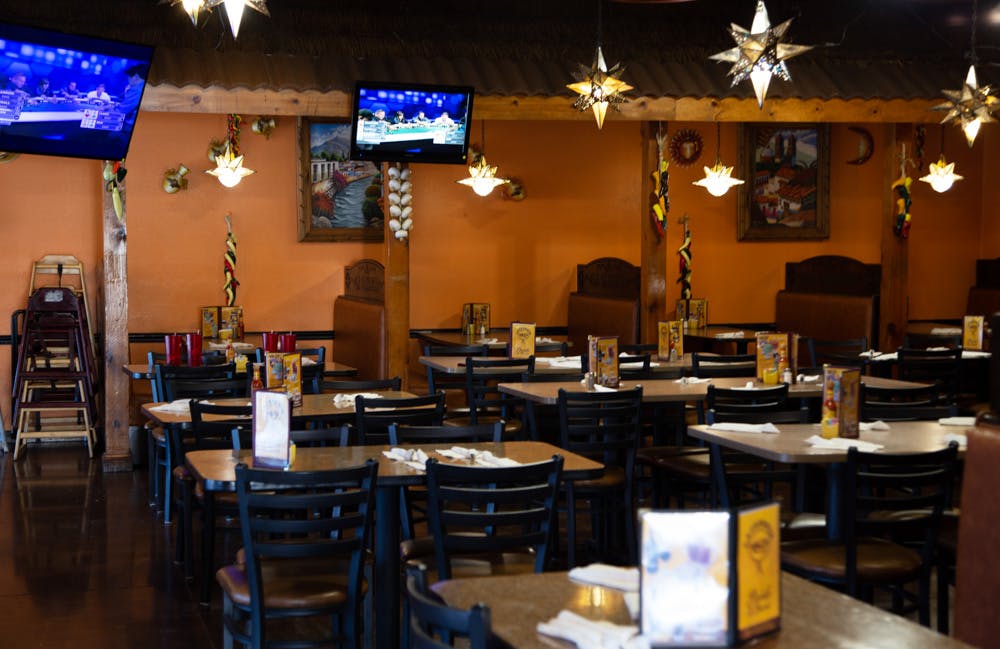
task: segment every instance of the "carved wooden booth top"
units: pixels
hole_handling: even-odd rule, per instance
[[[385,270],[383,264],[375,260],[369,259],[364,259],[345,267],[344,276],[344,296],[373,303],[384,304],[385,300]]]
[[[809,258],[803,261],[786,263],[785,282],[785,290],[803,293],[821,293],[872,296],[880,294],[881,276],[881,266],[877,264],[865,264],[852,258],[834,255],[823,255]]]
[[[618,258],[604,257],[577,266],[577,292],[590,295],[615,298],[632,299],[639,299],[641,290],[641,269],[624,260]]]

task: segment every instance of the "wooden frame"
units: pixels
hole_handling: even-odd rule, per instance
[[[740,241],[825,239],[829,237],[829,126],[820,124],[760,124],[742,124],[739,136],[739,176],[747,182],[741,187],[737,223],[737,236]],[[774,156],[774,148],[785,150],[785,155]]]
[[[382,183],[383,175],[381,167],[371,162],[349,161],[350,123],[342,120],[323,118],[299,118],[297,122],[298,146],[297,174],[299,187],[298,241],[351,241],[382,242],[384,237],[383,188]]]

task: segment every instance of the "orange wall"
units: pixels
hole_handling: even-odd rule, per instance
[[[642,177],[640,124],[610,119],[600,132],[590,121],[488,122],[487,158],[526,186],[527,198],[523,202],[479,197],[454,182],[466,172],[458,166],[414,165],[414,227],[411,237],[411,328],[458,327],[460,305],[467,301],[491,301],[495,326],[515,318],[565,326],[567,295],[575,286],[575,265],[600,256],[617,256],[638,264],[640,227],[648,227],[644,206],[651,185]],[[248,329],[331,329],[333,299],[343,291],[343,266],[363,257],[384,258],[381,244],[297,242],[296,132],[291,118],[281,118],[269,140],[245,129],[241,140],[247,166],[258,172],[230,191],[205,174],[208,142],[225,134],[225,116],[142,113],[128,160],[129,329],[133,332],[193,330],[200,306],[223,302],[224,214],[232,212],[238,244],[237,275]],[[695,128],[706,141],[702,157],[691,167],[670,167],[671,208],[667,239],[668,300],[678,296],[676,250],[682,241],[677,217],[686,212],[691,216],[694,293],[710,299],[710,319],[716,322],[767,322],[774,318],[774,294],[783,284],[784,263],[819,254],[843,254],[868,262],[879,262],[882,197],[883,126],[871,125],[876,155],[862,167],[844,163],[857,153],[857,136],[839,124],[831,128],[831,239],[812,242],[739,243],[736,239],[736,193],[716,199],[690,183],[702,176],[702,165],[714,162],[714,123],[670,123],[668,129]],[[1000,189],[980,171],[988,162],[1000,160],[1000,136],[988,125],[971,153],[955,129],[947,129],[945,151],[966,178],[941,197],[915,181],[910,249],[911,319],[960,317],[977,257],[1000,256],[997,210]],[[91,288],[102,255],[100,165],[92,161],[24,156],[0,167],[0,186],[5,197],[2,231],[7,244],[0,271],[6,290],[0,298],[0,315],[24,307],[31,261],[49,253],[72,253],[84,260]],[[180,161],[191,168],[189,189],[170,196],[160,189],[163,172]],[[736,164],[736,126],[722,125],[722,162]],[[925,163],[936,158],[940,131],[928,127]],[[9,367],[9,349],[0,347],[0,368]],[[9,373],[0,369],[0,389],[9,390]]]

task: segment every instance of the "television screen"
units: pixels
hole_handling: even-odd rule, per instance
[[[124,159],[128,149],[149,70],[153,47],[0,23],[0,151],[113,160]]]
[[[469,128],[474,92],[471,87],[359,81],[356,85],[354,98],[350,156],[354,160],[466,164],[469,139]]]

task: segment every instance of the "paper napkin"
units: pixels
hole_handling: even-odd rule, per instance
[[[358,393],[340,393],[333,396],[333,400],[335,407],[342,408],[353,407],[357,396],[362,396],[367,399],[375,399],[382,398],[382,395],[375,393],[362,392]]]
[[[569,578],[574,581],[587,584],[600,586],[628,592],[637,592],[639,588],[639,572],[637,568],[626,568],[600,563],[594,563],[574,568],[569,571]]]
[[[180,414],[186,414],[190,412],[190,398],[183,399],[178,399],[171,402],[149,407],[149,410],[157,412]]]
[[[456,446],[454,446],[449,449],[438,450],[437,453],[447,458],[459,460],[469,461],[477,465],[491,467],[497,467],[518,466],[520,463],[510,458],[503,458],[496,456],[491,451],[483,451]]]
[[[954,417],[945,417],[938,420],[939,424],[947,426],[960,426],[971,427],[975,425],[975,417],[970,416],[962,417],[956,416]]]
[[[707,383],[711,381],[711,378],[688,377],[682,377],[674,381],[675,383],[686,384],[692,384]]]
[[[960,447],[967,447],[967,438],[966,434],[949,432],[942,436],[942,440],[947,444],[953,441],[957,442]]]
[[[390,451],[383,451],[383,455],[394,461],[401,462],[416,470],[424,471],[426,462],[429,456],[422,449],[406,449],[397,447],[393,447]]]
[[[817,435],[813,435],[805,441],[815,448],[831,449],[838,450],[846,450],[852,447],[857,447],[859,451],[866,452],[873,452],[883,448],[883,445],[856,439],[838,438],[827,439]]]
[[[769,422],[767,423],[756,424],[733,422],[721,422],[712,424],[708,428],[711,430],[716,430],[734,432],[769,433],[776,433],[780,432],[774,424]]]
[[[885,431],[890,430],[890,426],[886,422],[879,420],[872,422],[859,422],[859,431]]]

